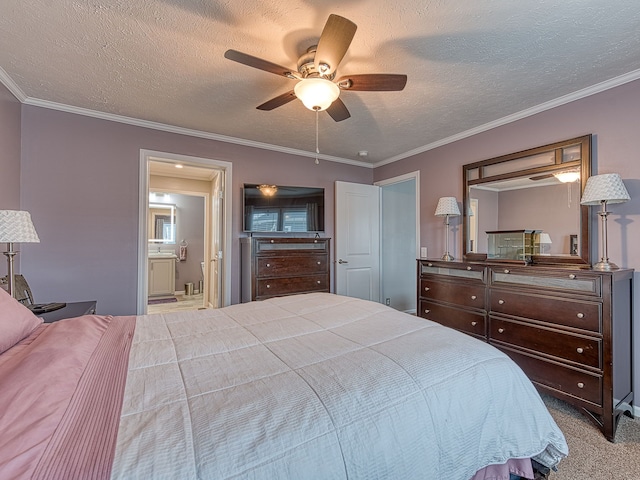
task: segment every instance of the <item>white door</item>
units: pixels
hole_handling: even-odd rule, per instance
[[[373,185],[357,184],[337,181],[335,185],[336,196],[335,209],[335,262],[336,293],[343,295],[380,302],[380,243],[379,234],[380,218],[379,209],[380,188]]]
[[[221,301],[222,297],[221,290],[222,284],[221,280],[222,264],[223,260],[222,251],[222,245],[224,218],[224,193],[223,176],[220,172],[213,181],[212,208],[212,216],[213,220],[211,235],[211,245],[209,261],[209,271],[205,273],[208,283],[208,287],[209,302],[214,308],[218,308],[222,306]]]

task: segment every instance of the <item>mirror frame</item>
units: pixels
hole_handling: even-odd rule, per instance
[[[468,164],[463,166],[463,245],[464,259],[468,261],[487,261],[487,253],[477,253],[468,251],[470,228],[469,229],[470,189],[474,185],[527,176],[551,173],[579,166],[580,170],[580,196],[583,193],[587,180],[591,174],[591,142],[592,134],[571,139],[506,155]],[[590,220],[589,207],[585,205],[580,205],[578,251],[578,255],[532,255],[531,264],[591,264]],[[483,172],[484,167],[512,161],[550,152],[554,152],[555,161],[553,165],[529,168],[518,170],[511,170],[506,173],[484,177]],[[575,145],[581,145],[581,159],[562,163],[562,149]],[[516,260],[497,260],[501,262],[509,262],[524,263]],[[470,178],[475,170],[478,174],[477,178]]]

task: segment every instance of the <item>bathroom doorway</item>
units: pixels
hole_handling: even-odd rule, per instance
[[[216,308],[230,304],[230,265],[225,260],[230,257],[231,233],[230,223],[231,215],[231,197],[225,186],[231,181],[231,164],[227,162],[145,150],[141,150],[140,162],[138,294],[137,314],[143,314],[158,308],[181,309]],[[176,209],[176,223],[177,235],[174,242],[151,242],[149,218],[150,193],[166,197],[168,203],[172,196],[187,205],[189,200],[203,203],[202,225],[193,225],[193,217],[199,211],[197,207],[183,211],[183,219],[192,225],[183,224],[180,230],[181,207]],[[175,256],[176,261],[174,286],[172,295],[166,295],[167,304],[159,307],[158,303],[162,303],[162,298],[153,306],[149,306],[150,283],[155,279],[149,276],[151,260],[161,254]],[[194,270],[194,260],[198,271]],[[201,239],[198,232],[204,233]],[[181,237],[180,231],[185,232]]]

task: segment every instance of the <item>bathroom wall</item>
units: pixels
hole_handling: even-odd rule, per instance
[[[176,291],[184,291],[186,282],[194,283],[194,289],[198,289],[198,282],[203,279],[201,269],[201,263],[204,259],[204,239],[205,232],[204,227],[205,201],[204,197],[179,194],[171,194],[177,206],[177,223],[176,254],[180,255],[180,246],[183,240],[187,243],[187,252],[186,259],[176,262]]]

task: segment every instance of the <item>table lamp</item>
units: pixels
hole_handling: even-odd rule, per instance
[[[614,173],[592,176],[588,178],[581,200],[581,205],[601,205],[603,209],[597,214],[601,217],[602,237],[602,255],[600,261],[591,267],[595,270],[604,271],[615,270],[619,268],[616,264],[609,262],[607,243],[607,217],[609,213],[606,210],[607,203],[623,203],[630,200],[630,196],[623,183],[619,174]]]
[[[9,210],[0,210],[0,242],[7,242],[7,251],[3,252],[7,256],[8,266],[7,270],[8,288],[8,293],[15,298],[14,256],[18,253],[14,248],[14,243],[39,243],[39,239],[31,219],[29,212],[25,211]]]
[[[442,257],[442,260],[449,261],[455,260],[448,250],[449,246],[449,217],[454,216],[459,216],[460,212],[457,201],[455,197],[441,197],[438,202],[435,214],[435,216],[445,217],[446,233],[446,244],[445,253]]]

